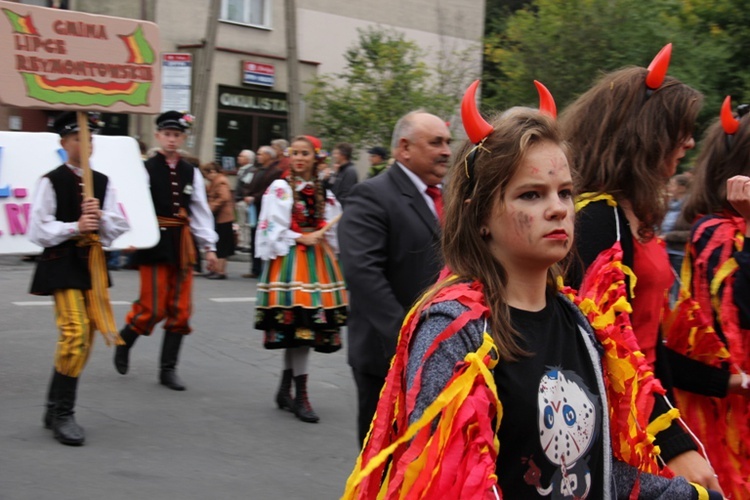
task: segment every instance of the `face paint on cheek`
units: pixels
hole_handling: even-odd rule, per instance
[[[519,211],[511,214],[514,222],[514,229],[517,236],[521,237],[526,236],[527,240],[531,243],[531,238],[530,229],[533,221],[533,217],[526,213]]]

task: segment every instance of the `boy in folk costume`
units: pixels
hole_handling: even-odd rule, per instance
[[[203,178],[198,168],[183,160],[178,153],[186,138],[186,130],[190,127],[193,117],[177,111],[167,111],[156,119],[157,131],[154,135],[161,149],[145,163],[149,176],[151,193],[161,233],[160,241],[154,248],[138,251],[136,258],[139,265],[141,284],[140,296],[126,317],[126,324],[120,333],[125,344],[117,347],[114,359],[116,371],[126,375],[129,365],[129,352],[139,335],[150,335],[156,324],[163,320],[165,332],[160,361],[160,383],[171,389],[181,391],[186,389],[175,372],[183,336],[190,333],[189,319],[191,312],[192,270],[195,258],[194,236],[204,251],[208,270],[213,271],[216,265],[215,245],[218,238],[214,229],[214,218],[208,206]]]
[[[102,246],[108,246],[119,236],[129,229],[129,225],[118,206],[114,189],[107,176],[93,171],[93,198],[84,197],[77,115],[73,112],[66,112],[55,121],[54,127],[61,137],[60,142],[67,155],[66,163],[46,174],[40,179],[35,192],[29,224],[29,240],[44,248],[32,281],[31,293],[37,295],[50,295],[54,297],[56,322],[60,332],[55,355],[55,366],[48,393],[44,425],[54,431],[54,437],[63,444],[75,446],[83,445],[85,438],[83,429],[75,422],[74,413],[78,379],[89,357],[95,329],[101,331],[107,343],[120,341],[112,313],[107,289],[109,282]],[[92,121],[89,128],[96,130],[101,124]]]

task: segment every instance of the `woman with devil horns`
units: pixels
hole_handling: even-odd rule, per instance
[[[707,131],[695,168],[695,188],[690,192],[683,210],[684,219],[693,223],[686,253],[688,265],[683,267],[680,298],[668,323],[667,346],[694,361],[720,370],[726,383],[717,386],[713,393],[697,392],[691,389],[700,385],[700,379],[673,392],[688,424],[703,442],[725,493],[732,498],[750,498],[750,400],[750,379],[747,374],[750,369],[750,244],[747,238],[750,234],[750,120],[747,116],[748,105],[738,106],[739,119],[734,117],[731,110],[731,97],[726,97],[720,117]],[[686,375],[700,378],[701,372],[694,371]]]
[[[655,234],[666,212],[665,189],[679,162],[695,144],[692,136],[696,118],[702,103],[702,95],[696,90],[666,75],[673,47],[669,43],[657,55],[648,68],[629,67],[606,74],[562,113],[560,123],[564,137],[570,143],[578,176],[576,258],[572,259],[567,281],[585,298],[592,290],[608,290],[611,302],[617,302],[617,321],[625,342],[635,342],[639,360],[657,378],[641,385],[648,397],[633,401],[641,412],[651,416],[648,422],[638,422],[638,427],[651,422],[651,432],[662,429],[656,436],[661,466],[702,485],[719,490],[719,485],[713,469],[698,451],[700,444],[694,440],[665,395],[665,389],[684,384],[683,375],[702,366],[663,346],[663,320],[668,314],[667,293],[674,279],[665,247]],[[711,390],[713,384],[728,386],[728,378],[718,370],[702,370],[700,380],[704,390]],[[627,406],[622,406],[619,418],[628,419]],[[622,443],[624,453],[628,445]]]
[[[619,382],[601,356],[601,347],[588,321],[606,321],[606,314],[585,316],[557,286],[560,274],[556,264],[566,257],[573,243],[574,197],[568,151],[556,124],[554,100],[541,84],[537,84],[543,102],[540,110],[514,107],[487,123],[475,108],[476,81],[468,90],[461,105],[463,122],[469,138],[457,155],[446,197],[445,220],[442,248],[450,274],[429,290],[407,315],[370,431],[344,493],[343,499],[401,498],[430,499],[564,498],[595,499],[634,498],[690,499],[722,497],[678,478],[673,480],[642,472],[613,454],[612,429],[610,404]],[[634,455],[644,455],[644,462],[655,453],[646,435],[630,437]],[[638,371],[626,358],[618,367]]]
[[[335,352],[341,348],[340,329],[346,322],[348,301],[343,277],[334,253],[337,249],[336,231],[330,230],[341,212],[341,207],[330,192],[325,190],[317,174],[318,165],[323,158],[320,140],[311,136],[298,136],[292,142],[289,149],[290,169],[272,183],[263,195],[256,234],[255,255],[265,262],[257,289],[255,328],[264,331],[264,346],[268,349],[284,349],[284,367],[275,402],[279,408],[292,411],[301,421],[313,423],[320,419],[309,403],[307,391],[309,348],[326,353]],[[291,395],[292,380],[295,386],[295,397]]]

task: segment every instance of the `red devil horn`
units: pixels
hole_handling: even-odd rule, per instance
[[[670,43],[665,45],[654,58],[648,67],[648,73],[645,81],[647,88],[655,90],[661,86],[665,77],[670,63],[672,48],[672,44]]]
[[[481,80],[476,80],[468,87],[464,95],[461,106],[461,114],[464,128],[471,142],[477,144],[487,137],[494,129],[480,114],[476,105],[476,90]]]
[[[727,96],[724,101],[722,106],[720,115],[721,119],[722,126],[726,134],[732,135],[736,133],[741,123],[733,116],[731,108],[731,97]]]
[[[552,118],[556,118],[557,114],[556,105],[553,97],[549,90],[540,82],[534,79],[534,83],[537,89],[539,96],[539,108],[540,112],[546,114]]]

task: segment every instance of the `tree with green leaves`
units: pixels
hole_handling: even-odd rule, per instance
[[[436,67],[430,67],[424,62],[426,54],[415,42],[407,39],[404,34],[393,29],[371,28],[359,30],[358,43],[345,52],[346,67],[341,73],[318,76],[310,82],[314,88],[305,96],[311,114],[310,123],[329,145],[343,140],[358,147],[390,144],[392,131],[398,119],[411,110],[422,108],[450,121],[455,112],[461,96],[460,89],[464,88],[472,76],[478,75],[478,69],[462,68],[461,65],[469,65],[471,59],[464,54],[453,50],[447,55],[441,53],[440,62]]]
[[[503,32],[488,35],[485,54],[488,64],[496,65],[504,76],[499,80],[486,82],[485,97],[487,106],[503,109],[511,105],[532,104],[537,100],[531,81],[537,78],[549,87],[561,108],[589,87],[600,73],[628,65],[646,65],[659,49],[672,38],[674,21],[678,8],[673,0],[653,0],[645,3],[640,0],[573,0],[562,2],[554,0],[535,0],[511,15],[502,27]]]
[[[488,0],[484,59],[483,108],[501,109],[520,104],[535,105],[537,97],[531,81],[537,78],[549,87],[561,109],[590,87],[602,73],[629,65],[646,66],[665,43],[674,42],[674,50],[669,73],[704,93],[706,100],[699,119],[699,131],[716,116],[725,95],[732,94],[735,104],[750,97],[750,14],[743,0],[573,0],[562,2],[555,0],[512,1],[513,9],[506,8],[506,0]]]

